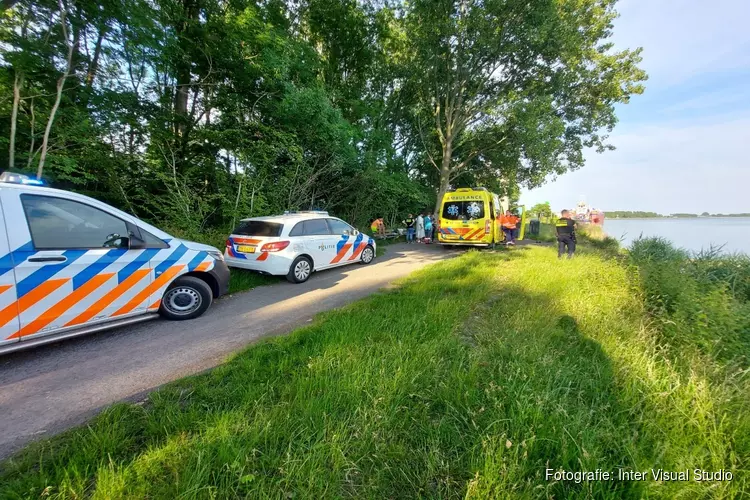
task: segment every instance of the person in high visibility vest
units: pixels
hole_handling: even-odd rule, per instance
[[[515,231],[519,221],[519,218],[513,214],[510,210],[507,210],[500,220],[501,226],[505,236],[506,245],[515,245]]]
[[[372,223],[371,228],[373,235],[377,235],[377,237],[381,238],[385,238],[385,225],[382,217],[375,219]]]
[[[558,245],[558,258],[562,258],[562,255],[567,252],[567,258],[569,259],[573,257],[576,249],[576,236],[575,234],[576,222],[572,219],[568,210],[563,210],[561,213],[561,217],[556,223],[556,229]]]

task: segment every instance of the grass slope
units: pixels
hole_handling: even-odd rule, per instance
[[[311,326],[253,347],[211,372],[174,383],[152,395],[144,405],[114,405],[85,427],[32,447],[2,467],[0,498],[231,498],[235,497],[312,498],[355,496],[378,498],[450,497],[673,498],[733,497],[747,492],[748,439],[738,434],[748,420],[747,405],[737,398],[748,390],[747,377],[709,378],[695,363],[713,362],[698,354],[667,357],[650,326],[644,325],[642,303],[624,266],[585,249],[576,260],[558,262],[552,248],[518,248],[501,252],[473,252],[415,273],[401,287],[320,316]],[[733,470],[732,482],[557,482],[545,480],[545,468],[573,471],[659,468],[670,471],[699,468]]]

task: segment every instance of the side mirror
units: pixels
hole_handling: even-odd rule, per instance
[[[112,233],[106,236],[106,241],[101,245],[105,248],[129,248],[130,243],[130,239],[127,237],[123,237],[116,233]]]

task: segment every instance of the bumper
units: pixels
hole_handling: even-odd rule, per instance
[[[225,254],[225,262],[228,267],[242,269],[273,275],[287,275],[289,271],[293,259],[280,253],[278,254],[269,254],[265,260],[260,261],[252,258],[244,259],[232,257]]]
[[[215,260],[214,266],[208,273],[215,278],[218,285],[218,293],[217,298],[228,293],[229,288],[230,272],[226,263],[219,260]]]
[[[438,243],[445,246],[451,246],[474,247],[488,247],[492,244],[485,242],[481,242],[475,243],[464,241],[439,241]]]

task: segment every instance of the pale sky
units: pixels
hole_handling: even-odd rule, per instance
[[[691,212],[731,213],[750,212],[750,32],[750,0],[622,0],[617,4],[621,17],[615,22],[614,41],[620,47],[644,47],[642,67],[650,74],[644,94],[617,108],[619,122],[609,141],[618,149],[600,154],[591,151],[586,154],[587,163],[583,168],[548,181],[543,187],[522,193],[520,201],[528,206],[548,200],[554,210],[572,207],[581,199],[602,210],[642,210],[662,213]]]

